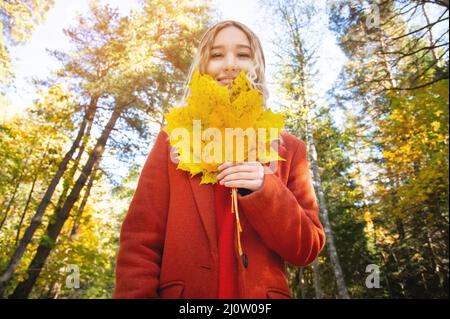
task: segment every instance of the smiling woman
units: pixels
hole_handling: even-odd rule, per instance
[[[258,37],[245,25],[236,21],[227,20],[221,22],[210,28],[209,32],[206,32],[200,42],[197,54],[194,58],[186,82],[184,94],[184,100],[190,95],[188,84],[194,73],[195,69],[199,69],[201,73],[205,73],[210,75],[217,80],[222,86],[230,85],[231,81],[239,74],[240,70],[244,70],[252,84],[262,94],[264,107],[269,96],[266,84],[265,71],[265,59],[261,43]]]
[[[211,49],[211,58],[208,63],[206,70],[206,73],[210,74],[213,78],[217,79],[221,85],[229,85],[233,79],[235,79],[240,69],[250,72],[252,66],[251,53],[252,52],[249,41],[244,32],[234,26],[230,26],[219,31],[214,41],[213,47]]]
[[[291,293],[285,271],[285,262],[302,267],[308,265],[318,256],[325,243],[325,235],[318,217],[318,207],[307,160],[305,143],[289,133],[281,132],[282,143],[278,148],[278,155],[285,160],[277,162],[276,171],[266,172],[260,161],[224,162],[218,168],[218,184],[202,184],[199,174],[192,177],[187,171],[178,169],[173,159],[171,147],[167,133],[163,130],[158,136],[141,174],[137,188],[121,230],[120,248],[117,260],[115,298],[291,298]],[[243,71],[254,87],[253,94],[258,96],[259,109],[263,98],[267,98],[264,73],[266,64],[259,38],[243,24],[233,21],[224,21],[210,28],[202,38],[187,81],[200,76],[195,70],[207,75],[210,80],[202,83],[202,88],[212,84],[227,95],[227,90],[218,86],[216,80],[223,86],[228,85]],[[208,102],[217,98],[212,94],[202,94],[199,108],[208,109]],[[243,93],[240,103],[253,106],[253,100]],[[192,85],[192,93],[186,88],[186,95],[196,96],[198,87]],[[269,126],[273,128],[274,122],[272,117]],[[220,102],[219,108],[229,104]],[[228,117],[226,112],[222,112],[222,118]],[[191,115],[198,116],[198,112],[193,111]],[[184,118],[179,111],[177,117]],[[207,113],[209,119],[213,113]]]

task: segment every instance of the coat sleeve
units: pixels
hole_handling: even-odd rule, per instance
[[[168,178],[168,153],[167,134],[161,131],[157,137],[154,145],[147,159],[138,181],[138,185],[121,228],[120,243],[116,267],[116,286],[113,294],[113,298],[159,298],[158,291],[161,260],[166,224],[169,197]]]
[[[292,158],[287,187],[276,174],[265,174],[263,184],[260,189],[245,196],[239,195],[238,202],[250,224],[253,226],[267,246],[273,250],[289,263],[301,267],[308,265],[316,258],[325,245],[325,234],[318,215],[319,211],[306,155],[306,144],[301,140]]]

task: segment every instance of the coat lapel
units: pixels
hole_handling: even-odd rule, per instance
[[[193,192],[198,211],[204,228],[207,235],[210,247],[210,251],[212,252],[213,256],[217,256],[217,248],[218,244],[217,239],[215,211],[215,203],[214,186],[211,184],[200,184],[201,173],[196,175],[195,177],[189,178],[191,187]]]

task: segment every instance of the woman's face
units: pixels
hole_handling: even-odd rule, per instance
[[[252,63],[252,54],[249,41],[245,33],[235,26],[228,26],[221,30],[216,34],[210,54],[210,59],[206,68],[206,73],[210,75],[219,82],[220,86],[226,86],[237,76],[242,69],[247,73],[251,69]]]

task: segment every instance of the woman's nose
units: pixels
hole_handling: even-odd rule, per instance
[[[238,68],[236,60],[235,61],[234,57],[228,57],[225,62],[224,67],[223,65],[224,71],[232,71],[234,72],[238,70]]]
[[[225,74],[229,74],[230,76],[234,76],[239,71],[239,67],[235,64],[228,64],[223,67],[223,71]]]

